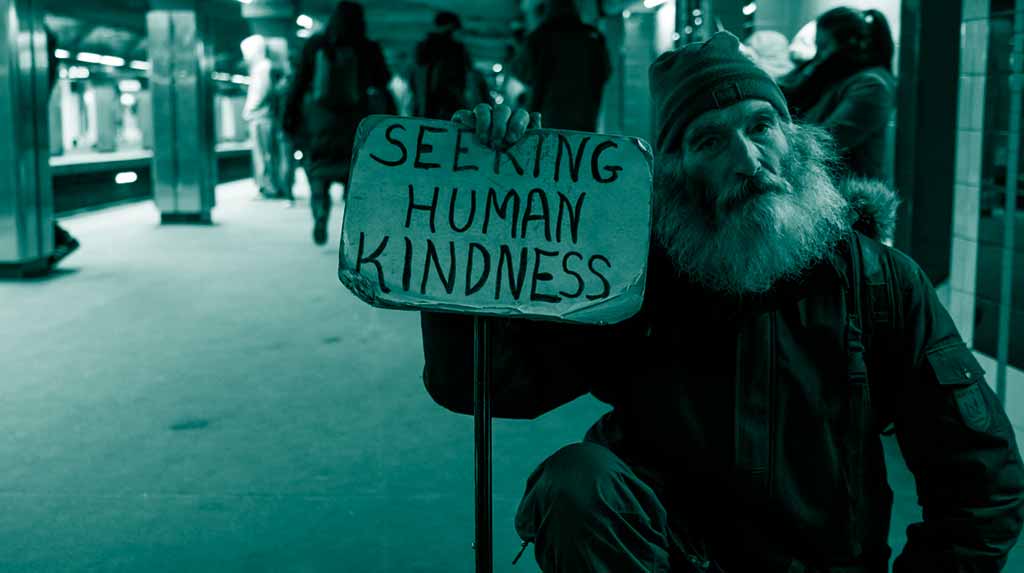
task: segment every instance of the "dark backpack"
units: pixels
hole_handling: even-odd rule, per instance
[[[421,114],[428,116],[449,115],[455,111],[467,107],[467,87],[469,71],[467,67],[468,58],[464,48],[459,42],[451,41],[449,42],[437,42],[430,51],[425,51],[420,66],[424,70],[423,85],[423,109],[417,110]]]
[[[360,88],[358,55],[353,47],[349,46],[330,47],[326,46],[317,50],[315,58],[314,73],[311,94],[312,101],[319,105],[332,110],[347,110],[359,106],[363,101],[363,93]]]

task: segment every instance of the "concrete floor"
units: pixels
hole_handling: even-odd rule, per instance
[[[258,201],[251,180],[219,186],[213,226],[159,226],[157,210],[148,202],[114,208],[62,221],[84,244],[55,274],[42,280],[0,283],[0,389],[0,572],[280,572],[469,573],[473,571],[472,418],[448,413],[433,403],[422,388],[418,318],[414,313],[376,310],[355,299],[336,281],[337,248],[312,245],[307,206],[288,209],[278,202]],[[587,397],[533,422],[496,421],[494,428],[495,572],[537,573],[530,551],[514,569],[510,563],[520,546],[511,523],[526,477],[536,464],[563,444],[577,440],[605,407]],[[901,547],[905,524],[917,516],[912,482],[893,449],[894,483],[897,495],[893,544]],[[1005,571],[1024,572],[1024,551],[1018,550]],[[330,244],[336,245],[339,218],[334,217]]]

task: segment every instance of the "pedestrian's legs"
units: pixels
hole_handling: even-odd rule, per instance
[[[314,222],[313,240],[316,244],[321,245],[327,242],[327,226],[331,204],[331,199],[329,191],[332,180],[328,178],[312,177],[310,180],[310,186],[311,194],[310,201]]]
[[[260,193],[265,196],[271,196],[275,195],[273,176],[273,157],[272,150],[273,142],[271,121],[266,118],[260,118],[251,121],[252,141],[252,150],[254,178]]]
[[[535,557],[543,573],[589,572],[602,573],[668,573],[670,569],[670,536],[666,510],[653,490],[608,448],[594,443],[583,442],[566,446],[545,460],[528,479],[525,495],[517,511],[515,526],[522,539],[535,542]]]

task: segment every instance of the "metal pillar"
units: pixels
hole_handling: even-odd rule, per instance
[[[45,273],[49,268],[48,260],[53,250],[53,197],[49,167],[47,45],[42,19],[42,6],[38,0],[0,0],[0,69],[7,71],[0,75],[0,276],[28,276]]]
[[[202,0],[151,0],[147,20],[148,48],[151,66],[150,84],[152,99],[154,201],[160,211],[162,223],[211,223],[210,213],[215,203],[216,167],[212,78],[213,59],[211,47],[204,39],[207,34],[207,20],[201,9]]]

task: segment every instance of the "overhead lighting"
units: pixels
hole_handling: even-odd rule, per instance
[[[90,73],[89,68],[82,66],[70,66],[68,69],[68,77],[71,79],[86,79],[90,77]]]
[[[300,161],[304,158],[303,154],[301,150],[296,150],[293,155],[293,157],[296,161]]]
[[[655,8],[663,4],[668,0],[644,0],[644,7],[650,9]]]
[[[498,63],[494,63],[492,67],[492,71],[495,73],[501,73],[503,69],[503,68],[502,64]]]
[[[250,81],[249,77],[242,75],[236,74],[231,76],[231,82],[238,84],[244,85],[248,85]]]
[[[123,79],[118,82],[118,87],[120,92],[127,93],[135,93],[141,91],[142,85],[140,81],[136,79]]]
[[[296,24],[301,27],[307,29],[312,29],[314,25],[313,19],[309,16],[305,14],[300,14],[296,19]]]
[[[122,58],[114,56],[102,56],[101,59],[100,64],[108,66],[117,67],[123,67],[126,61]]]
[[[80,52],[76,55],[76,59],[81,62],[97,64],[101,63],[103,56],[99,54],[88,52]]]
[[[138,101],[135,95],[131,93],[125,93],[121,95],[119,99],[122,105],[129,107],[133,106]]]
[[[148,71],[150,69],[150,65],[148,61],[133,60],[129,63],[129,67],[133,69],[144,71]]]
[[[755,13],[758,7],[756,2],[751,2],[743,6],[742,11],[743,15],[749,16]]]
[[[301,28],[296,31],[296,36],[300,38],[310,38],[313,34],[313,30],[305,28]]]
[[[55,49],[53,53],[55,58],[60,59],[66,59],[70,57],[70,52],[66,50],[62,49]]]
[[[623,10],[622,14],[622,18],[627,19],[631,17],[631,12],[628,10]]]
[[[115,184],[128,184],[136,182],[138,179],[138,173],[131,171],[125,172],[120,172],[115,175]]]
[[[250,4],[252,0],[238,0],[240,3],[245,4]]]
[[[213,72],[211,76],[213,80],[218,81],[222,81],[227,82],[231,81],[231,74],[223,72]]]

